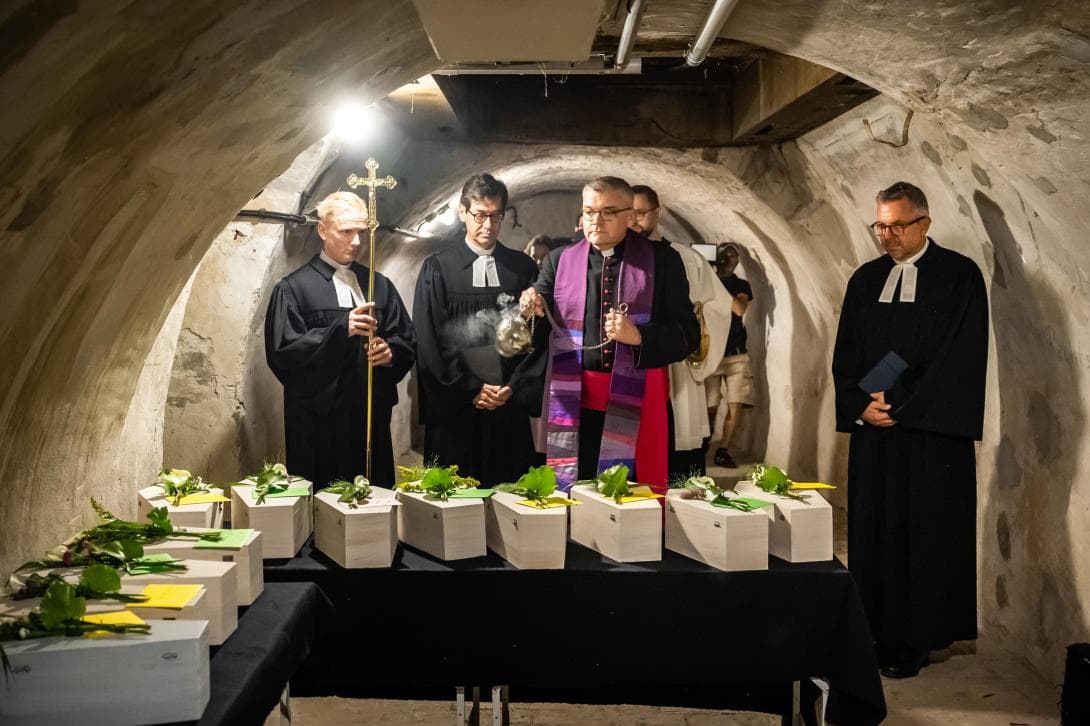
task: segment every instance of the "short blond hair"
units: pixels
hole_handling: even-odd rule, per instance
[[[322,224],[328,224],[338,219],[367,222],[368,218],[368,211],[366,203],[357,194],[347,191],[338,191],[329,195],[320,202],[316,208],[319,220]]]

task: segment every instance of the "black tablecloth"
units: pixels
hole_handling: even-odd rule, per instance
[[[446,563],[402,544],[391,569],[345,570],[308,545],[293,559],[265,563],[266,582],[304,581],[316,583],[333,603],[340,626],[331,655],[319,672],[309,668],[301,677],[320,680],[326,687],[350,689],[354,686],[449,686],[457,684],[505,684],[540,688],[696,685],[797,681],[818,675],[832,683],[827,718],[839,724],[880,722],[887,712],[869,630],[854,581],[839,561],[791,565],[771,556],[768,572],[724,573],[668,551],[659,563],[620,564],[571,542],[564,570],[518,570],[495,555]]]
[[[260,725],[278,702],[281,692],[300,666],[328,640],[333,612],[328,600],[314,584],[300,583],[267,583],[262,594],[240,614],[238,628],[222,645],[214,649],[210,664],[211,698],[197,726],[242,726],[248,724]]]

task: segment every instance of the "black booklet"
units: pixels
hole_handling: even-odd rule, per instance
[[[868,393],[872,393],[889,390],[895,386],[904,372],[910,365],[894,351],[889,351],[859,382],[859,388]]]
[[[461,357],[470,371],[484,383],[495,385],[504,385],[502,358],[496,349],[495,345],[486,345],[484,346],[471,346],[461,349]]]

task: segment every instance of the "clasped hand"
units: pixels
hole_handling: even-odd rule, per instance
[[[884,396],[884,392],[871,393],[872,400],[862,414],[861,419],[868,424],[878,427],[891,427],[897,423],[887,412],[891,409],[891,405],[886,403]]]
[[[494,410],[505,404],[511,396],[512,390],[509,386],[502,386],[487,384],[483,384],[481,390],[473,399],[473,403],[476,408],[484,410]]]

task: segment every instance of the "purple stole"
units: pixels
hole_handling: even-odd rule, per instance
[[[587,274],[590,243],[585,239],[566,247],[558,260],[553,294],[558,326],[552,329],[550,343],[550,369],[547,375],[547,463],[556,469],[558,488],[566,492],[577,479],[578,463],[578,436],[582,395],[582,352],[587,286]],[[615,355],[598,466],[598,472],[620,462],[634,469],[635,449],[646,382],[646,372],[636,368],[633,347],[615,342]],[[630,232],[624,242],[624,255],[621,265],[618,303],[628,303],[628,316],[636,325],[650,322],[653,295],[654,253],[651,242]],[[602,341],[589,341],[593,346]]]

